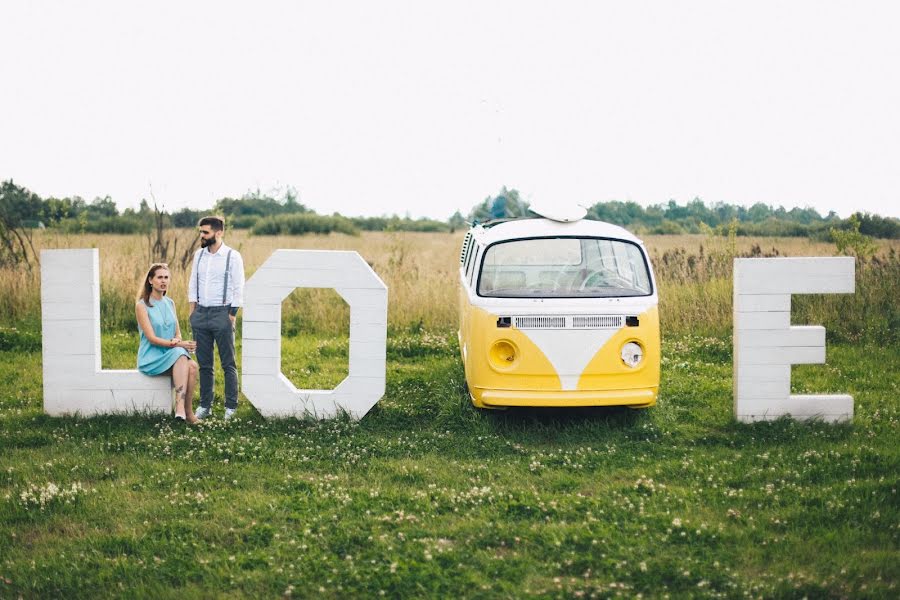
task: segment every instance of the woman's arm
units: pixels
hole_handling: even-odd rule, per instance
[[[169,299],[171,303],[172,313],[175,320],[176,332],[176,339],[178,343],[177,345],[191,352],[195,352],[196,348],[196,342],[191,340],[183,340],[181,335],[180,326],[177,316],[174,300]]]
[[[164,347],[175,347],[181,343],[174,339],[165,339],[158,337],[153,329],[146,306],[142,302],[137,302],[135,309],[137,321],[146,338],[152,344]]]
[[[171,306],[173,317],[175,321],[175,326],[176,330],[175,334],[177,339],[181,342],[182,338],[180,328],[180,324],[177,315],[175,303],[170,297],[169,299]]]

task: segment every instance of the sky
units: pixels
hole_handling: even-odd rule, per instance
[[[845,217],[858,210],[900,217],[900,2],[804,0],[780,1],[487,1],[156,2],[4,0],[0,6],[0,180],[12,179],[42,196],[111,196],[121,210],[151,198],[167,210],[210,208],[217,198],[296,188],[302,203],[322,214],[369,215],[395,214],[445,219],[458,209],[464,213],[505,186],[540,204],[634,201],[644,206],[676,200],[811,207]]]

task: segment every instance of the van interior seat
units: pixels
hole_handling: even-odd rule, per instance
[[[526,274],[522,271],[488,271],[487,270],[482,274],[481,287],[481,291],[488,292],[498,289],[519,288],[524,288],[526,284]]]

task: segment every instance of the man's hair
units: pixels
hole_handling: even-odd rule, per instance
[[[224,222],[224,217],[218,216],[207,216],[200,219],[198,226],[209,225],[213,231],[223,231],[225,227]]]

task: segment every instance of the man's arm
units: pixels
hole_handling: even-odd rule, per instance
[[[192,315],[198,302],[197,277],[197,266],[196,253],[202,252],[202,248],[195,253],[195,257],[192,261],[192,267],[189,279],[188,299],[190,308],[189,311],[189,316]]]

